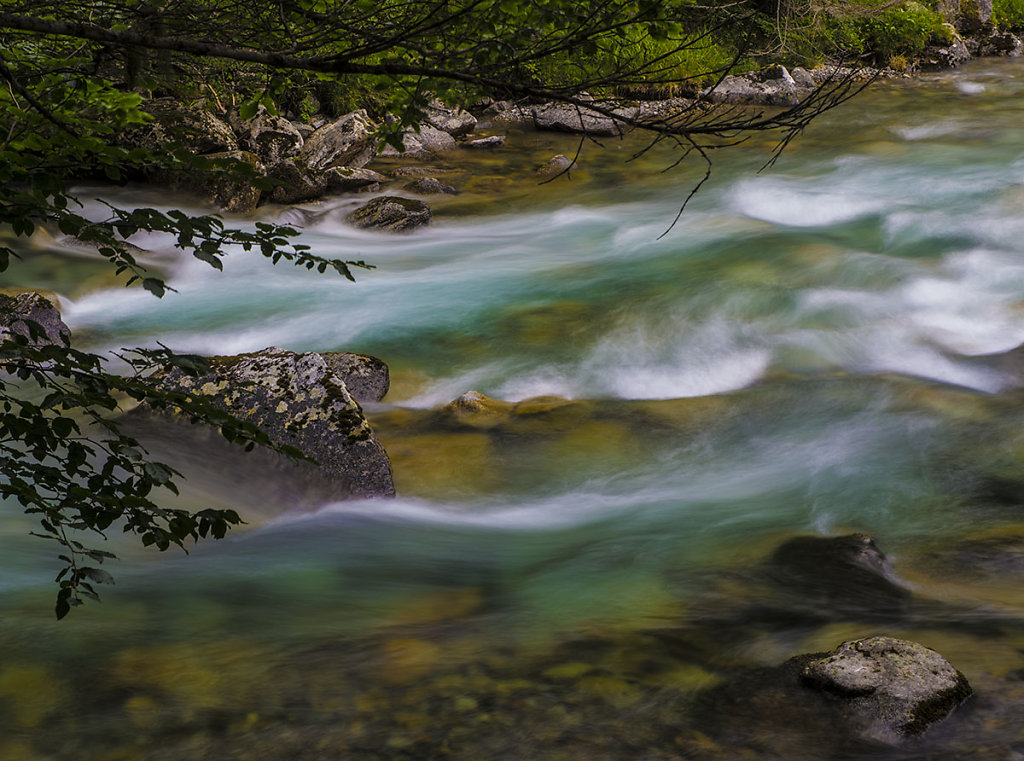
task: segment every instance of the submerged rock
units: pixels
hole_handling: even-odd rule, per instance
[[[938,653],[915,642],[881,636],[844,642],[831,653],[812,658],[803,668],[801,678],[808,687],[826,692],[838,705],[851,733],[864,739],[896,745],[906,737],[919,734],[942,719],[973,693],[967,679]]]
[[[382,196],[371,201],[349,214],[348,219],[355,227],[363,229],[376,229],[393,232],[402,232],[426,225],[430,222],[431,214],[429,206],[420,200],[391,196]]]
[[[861,534],[851,534],[837,537],[799,536],[785,542],[777,548],[768,561],[767,573],[770,580],[790,593],[799,596],[811,608],[826,613],[834,612],[872,617],[887,617],[904,613],[913,596],[901,583],[888,560],[871,537]]]
[[[343,379],[333,368],[344,364],[315,353],[297,354],[274,346],[252,354],[212,358],[212,373],[194,378],[176,370],[159,379],[161,388],[185,391],[204,397],[239,418],[257,424],[275,443],[293,446],[320,463],[321,471],[337,486],[337,497],[363,498],[395,495],[391,467],[386,453],[374,434],[359,405]]]
[[[422,177],[405,184],[404,189],[412,193],[420,195],[457,195],[458,191],[454,186],[444,183],[433,177]]]
[[[566,172],[574,165],[574,160],[562,154],[557,154],[536,169],[536,174],[541,177],[548,178],[556,176]]]
[[[32,345],[45,345],[49,344],[66,346],[70,343],[71,331],[63,321],[56,305],[40,293],[31,291],[13,295],[0,294],[0,341],[7,339],[12,334],[28,337]],[[37,335],[28,323],[33,323],[43,332]]]

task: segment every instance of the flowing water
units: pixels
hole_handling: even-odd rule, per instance
[[[513,133],[504,152],[451,159],[444,178],[465,192],[436,202],[433,227],[401,238],[355,231],[341,221],[353,199],[262,213],[303,227],[303,240],[321,253],[375,264],[351,283],[232,253],[222,275],[195,261],[171,265],[167,240],[143,240],[179,290],[162,299],[110,285],[96,263],[45,241],[19,266],[23,282],[60,291],[78,341],[95,350],[162,342],[181,351],[226,355],[277,345],[296,350],[349,350],[378,355],[392,366],[393,390],[368,413],[393,461],[398,499],[326,504],[310,500],[277,464],[164,429],[150,432],[153,450],[187,471],[190,504],[233,505],[250,521],[242,531],[184,554],[153,554],[114,536],[116,586],[59,624],[51,619],[51,547],[26,535],[32,523],[11,507],[0,522],[0,759],[446,759],[1023,758],[1024,749],[1024,404],[1024,364],[1010,350],[1024,342],[1024,64],[1008,60],[977,62],[958,72],[883,83],[813,124],[770,171],[757,173],[770,145],[763,138],[716,158],[714,178],[662,238],[700,168],[658,173],[672,158],[654,151],[628,164],[638,139],[586,147],[573,178],[539,186],[531,169],[552,154],[577,149],[571,137]],[[776,702],[724,689],[798,654],[831,649],[846,639],[880,633],[913,639],[941,652],[971,680],[976,695],[942,724],[899,748],[850,746]],[[839,536],[853,531],[873,536],[916,603],[898,614],[823,594],[813,578],[779,581],[769,557],[795,535]],[[470,389],[509,402],[472,415],[443,406]],[[154,189],[106,193],[120,203],[172,204]]]

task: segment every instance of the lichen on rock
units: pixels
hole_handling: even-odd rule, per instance
[[[324,357],[316,353],[298,354],[276,347],[245,355],[211,358],[212,373],[194,379],[176,369],[158,380],[162,388],[188,391],[209,398],[213,403],[241,419],[257,424],[273,442],[294,447],[318,461],[322,471],[338,488],[338,497],[361,497],[394,496],[391,467],[387,455],[342,377],[335,372]]]

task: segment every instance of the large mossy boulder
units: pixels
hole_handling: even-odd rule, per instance
[[[278,347],[270,347],[252,354],[211,358],[212,372],[199,377],[190,376],[177,369],[159,379],[160,387],[202,396],[239,418],[256,424],[277,444],[293,446],[319,462],[321,471],[336,488],[336,498],[360,498],[394,496],[391,466],[386,452],[375,436],[356,399],[334,367],[338,364],[317,353],[298,354]]]
[[[376,155],[377,148],[376,125],[368,116],[365,110],[360,110],[345,115],[334,121],[320,127],[310,134],[306,139],[298,155],[300,160],[314,170],[324,170],[337,166],[362,167]]]
[[[404,232],[429,224],[431,217],[430,207],[423,201],[395,196],[381,196],[356,209],[348,217],[348,221],[356,227],[362,229],[374,229],[391,232]]]
[[[29,338],[31,344],[44,346],[48,344],[66,346],[70,343],[71,331],[63,321],[56,305],[49,299],[37,292],[28,291],[11,295],[0,293],[0,342],[12,335],[19,335]]]
[[[918,643],[885,636],[877,636],[843,643],[830,653],[810,658],[802,668],[801,679],[810,688],[823,691],[840,709],[850,731],[863,739],[895,745],[910,736],[917,735],[947,716],[973,692],[967,679],[940,654]]]

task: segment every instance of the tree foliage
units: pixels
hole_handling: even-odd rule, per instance
[[[620,110],[617,97],[638,87],[679,86],[721,79],[744,54],[739,42],[734,56],[699,65],[713,31],[743,41],[748,14],[743,4],[699,5],[693,0],[278,0],[266,3],[215,0],[0,0],[0,227],[23,239],[42,226],[93,246],[125,281],[161,297],[170,286],[138,259],[129,241],[137,233],[169,233],[178,249],[220,270],[222,256],[232,249],[252,250],[270,259],[353,278],[352,269],[365,263],[321,258],[296,241],[294,228],[262,223],[246,228],[228,225],[219,216],[107,206],[103,215],[87,215],[72,187],[83,179],[122,182],[163,170],[255,179],[244,162],[197,157],[180,147],[157,150],[126,145],[123,134],[146,123],[145,97],[167,93],[207,98],[219,108],[237,107],[244,119],[262,105],[273,111],[322,82],[374,94],[385,137],[395,141],[402,129],[421,122],[426,104],[435,97],[463,105],[484,96],[553,100],[602,113],[680,148],[679,162],[696,153],[710,170],[710,151],[762,131],[779,130],[780,149],[815,116],[852,95],[853,83],[838,79],[787,110],[752,111],[687,102],[671,113],[647,120]],[[229,440],[272,447],[264,434],[196,398],[157,390],[146,378],[172,367],[202,373],[204,361],[162,349],[128,350],[117,359],[128,372],[111,372],[110,359],[62,345],[41,345],[38,326],[29,324],[0,343],[0,496],[14,499],[40,520],[40,534],[61,544],[57,617],[112,578],[98,565],[111,554],[85,546],[79,536],[118,527],[161,549],[224,533],[241,519],[234,511],[165,509],[151,497],[156,489],[176,490],[174,469],[150,460],[141,446],[118,427],[116,413],[125,400],[218,426]],[[17,260],[15,246],[0,243],[0,272]]]

